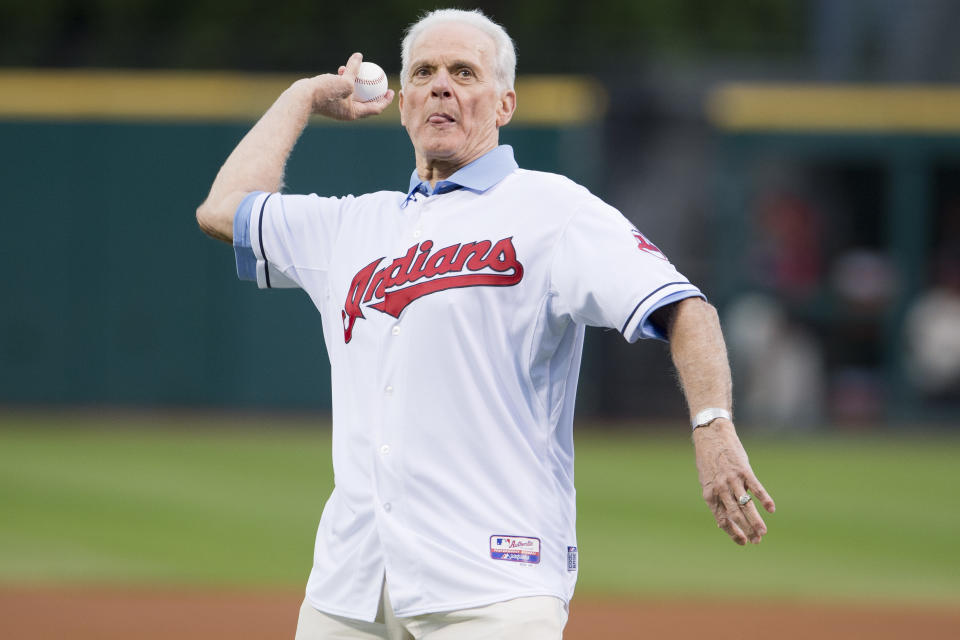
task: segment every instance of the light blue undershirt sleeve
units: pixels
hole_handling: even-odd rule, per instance
[[[252,248],[250,236],[250,220],[253,204],[257,197],[265,192],[255,191],[247,195],[239,205],[234,217],[233,228],[233,240],[238,278],[242,280],[257,281],[256,266],[257,261]]]
[[[662,330],[651,322],[650,317],[655,311],[668,305],[690,297],[699,297],[705,300],[707,299],[700,291],[694,290],[678,291],[666,296],[649,309],[642,318],[638,326],[641,331],[641,337],[648,338],[653,338],[666,341],[669,340]]]

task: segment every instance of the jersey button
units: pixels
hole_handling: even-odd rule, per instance
[[[392,505],[388,502],[383,505],[383,508],[385,512],[390,512],[392,508]]]
[[[393,387],[389,385],[385,388],[385,393],[388,394],[392,394],[393,392]]]
[[[413,232],[413,237],[415,238],[419,238],[422,234],[421,230],[418,229]]]
[[[400,327],[398,326],[394,326],[392,329],[392,333],[395,337],[396,336],[400,334]]]
[[[381,454],[385,456],[389,454],[390,452],[390,446],[386,444],[385,444],[381,446],[379,450]]]

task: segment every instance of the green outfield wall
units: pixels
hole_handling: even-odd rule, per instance
[[[224,405],[324,409],[330,406],[329,371],[318,314],[301,291],[261,291],[236,279],[233,252],[227,245],[208,239],[199,230],[193,216],[222,162],[250,126],[250,122],[66,120],[0,119],[0,173],[4,194],[2,251],[5,276],[0,279],[0,404]],[[287,190],[332,195],[406,188],[413,165],[409,139],[397,122],[381,125],[321,125],[308,128],[288,163]],[[502,141],[513,144],[521,166],[565,173],[590,185],[592,168],[583,161],[595,139],[590,124],[533,124],[506,128]]]

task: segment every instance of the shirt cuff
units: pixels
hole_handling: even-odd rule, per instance
[[[247,194],[239,205],[235,214],[233,224],[233,244],[235,253],[237,274],[240,280],[257,281],[257,260],[252,248],[250,234],[250,221],[254,200],[264,192],[257,191]]]
[[[656,302],[644,315],[641,320],[642,333],[643,337],[648,337],[666,341],[669,339],[661,328],[650,321],[650,317],[655,311],[668,305],[690,297],[699,297],[705,300],[707,299],[700,291],[684,291],[668,295]]]
[[[621,331],[625,338],[631,343],[640,338],[652,338],[667,341],[667,335],[650,320],[651,315],[658,309],[689,297],[698,297],[706,299],[702,292],[695,286],[688,282],[677,282],[665,285],[648,296],[637,305]],[[655,294],[660,294],[657,298]]]

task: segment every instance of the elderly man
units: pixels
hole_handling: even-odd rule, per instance
[[[381,102],[361,103],[351,99],[361,55],[355,53],[337,73],[297,81],[282,94],[227,159],[196,216],[206,234],[234,243],[239,275],[264,287],[297,286],[307,291],[320,312],[332,369],[335,488],[323,511],[296,638],[560,638],[577,575],[572,420],[584,325],[616,328],[631,342],[641,337],[668,339],[694,424],[693,438],[703,494],[719,524],[737,544],[757,543],[767,531],[749,492],[770,512],[774,503],[754,476],[730,419],[731,381],[717,315],[698,290],[667,261],[666,257],[619,213],[564,177],[517,168],[511,147],[498,146],[499,129],[509,123],[516,107],[514,46],[504,30],[478,12],[443,10],[430,13],[408,31],[402,50],[400,112],[414,149],[416,164],[408,189],[336,198],[279,194],[286,159],[312,113],[347,121],[380,113],[394,97],[390,91]]]

